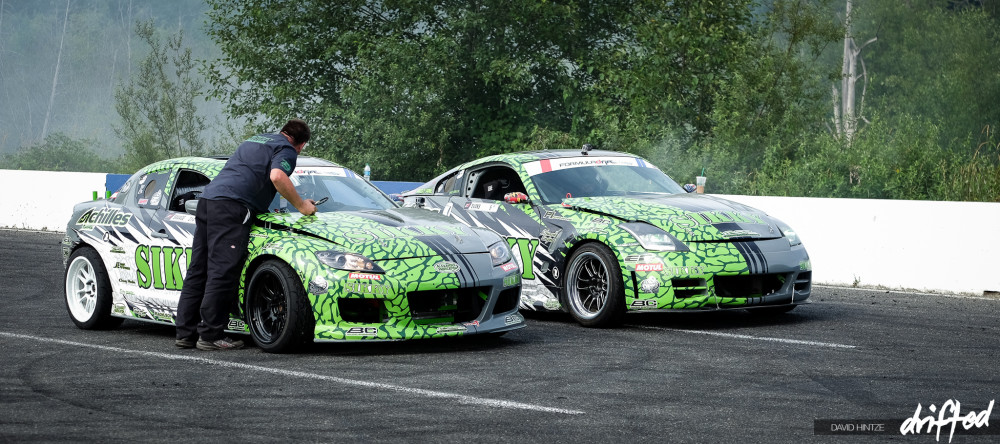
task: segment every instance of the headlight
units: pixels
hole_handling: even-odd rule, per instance
[[[690,251],[685,244],[665,231],[655,226],[645,223],[626,223],[619,225],[624,229],[633,235],[644,249],[651,251],[674,251],[683,252]]]
[[[788,239],[790,246],[802,245],[802,243],[796,232],[792,228],[786,224],[782,222],[778,221],[776,224],[784,236]]]
[[[512,257],[512,254],[509,246],[506,241],[500,241],[489,246],[489,251],[492,261],[492,266],[498,266],[506,263],[510,261]]]
[[[320,262],[335,269],[354,271],[362,271],[376,273],[384,273],[384,270],[365,256],[353,253],[349,253],[333,250],[317,251],[315,255]]]

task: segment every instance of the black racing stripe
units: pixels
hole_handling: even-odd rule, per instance
[[[428,245],[433,251],[442,256],[460,254],[460,251],[449,241],[440,235],[426,235],[422,236],[417,236],[416,239]]]
[[[761,251],[756,242],[751,241],[749,242],[735,242],[734,244],[740,253],[743,255],[749,266],[751,274],[766,274],[768,271],[768,267],[765,255]]]
[[[468,260],[463,253],[456,249],[450,241],[446,240],[443,236],[436,235],[434,236],[420,236],[418,239],[428,245],[432,250],[436,252],[444,259],[461,264],[459,276],[467,282],[471,283],[478,282],[478,277],[472,265]]]

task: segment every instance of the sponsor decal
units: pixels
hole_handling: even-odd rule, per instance
[[[580,167],[595,167],[615,165],[630,166],[646,166],[645,161],[640,165],[639,159],[628,157],[588,157],[576,157],[552,159],[544,159],[524,164],[524,168],[529,175],[532,176],[552,171]]]
[[[345,333],[346,336],[374,336],[378,334],[378,328],[374,327],[350,327]]]
[[[246,325],[244,321],[237,319],[231,318],[227,326],[227,330],[238,331],[246,331]]]
[[[472,202],[467,202],[464,207],[466,209],[470,211],[474,211],[489,212],[493,213],[497,212],[499,208],[499,204],[490,203]]]
[[[110,253],[120,254],[124,254],[126,252],[122,247],[115,245],[117,246],[113,246],[110,250]]]
[[[505,317],[505,325],[509,326],[510,325],[518,324],[523,323],[524,319],[523,316],[518,313],[507,315]]]
[[[653,276],[650,276],[640,282],[640,291],[643,293],[657,293],[660,287],[659,281]]]
[[[559,271],[558,267],[552,267],[552,275],[554,279],[558,279],[560,274]]]
[[[250,237],[261,238],[267,238],[268,236],[267,234],[261,233],[252,233],[251,232]]]
[[[173,315],[170,311],[158,309],[151,310],[147,309],[147,312],[156,320],[166,322],[173,322]]]
[[[510,263],[502,264],[501,269],[505,272],[511,271],[517,268],[517,264],[513,262],[508,262]]]
[[[146,289],[150,288],[172,290],[181,290],[184,276],[190,263],[193,248],[188,248],[153,245],[138,245],[135,251],[136,277],[139,287]]]
[[[640,272],[658,271],[662,271],[664,268],[662,263],[651,263],[647,264],[635,264],[635,271]]]
[[[130,270],[126,263],[122,262],[116,262],[114,266],[113,267],[114,269],[127,270],[125,271]]]
[[[688,213],[672,216],[669,222],[681,229],[689,230],[700,225],[712,225],[722,223],[736,223],[767,224],[760,215],[754,214],[743,213],[732,211],[707,211],[703,212]]]
[[[325,294],[329,287],[329,285],[325,278],[321,276],[316,276],[309,282],[308,289],[309,293],[318,295]]]
[[[470,326],[474,326],[478,327],[480,324],[478,320],[474,320],[474,321],[463,323],[463,325]]]
[[[727,238],[742,237],[759,237],[762,235],[752,230],[728,230],[720,233],[719,235]]]
[[[443,261],[434,264],[434,269],[441,273],[445,273],[454,274],[459,272],[460,267],[457,263],[449,261]]]
[[[547,244],[550,244],[558,238],[562,231],[561,229],[556,231],[552,231],[545,229],[540,233],[539,238],[540,242]]]
[[[158,206],[160,203],[162,198],[162,194],[160,190],[157,190],[153,195],[150,200],[150,205],[153,206]]]
[[[701,266],[690,266],[686,267],[667,267],[662,270],[667,274],[675,276],[692,275],[698,275],[705,274],[705,267]]]
[[[444,327],[440,327],[436,329],[436,333],[442,333],[461,332],[465,332],[469,329],[465,326],[446,326]]]
[[[190,214],[177,212],[173,212],[165,217],[164,219],[179,223],[196,223],[196,217]]]
[[[105,209],[93,209],[86,212],[77,220],[77,224],[84,225],[122,226],[127,226],[133,214],[123,212],[119,209],[103,208]]]
[[[348,276],[349,279],[359,279],[381,281],[382,279],[382,275],[373,273],[367,273],[351,272]]]
[[[114,303],[112,309],[112,314],[120,315],[124,315],[126,312],[126,305],[124,304],[118,303]]]
[[[655,309],[657,306],[657,302],[654,300],[634,300],[630,305],[629,303],[629,308],[638,309]]]
[[[630,255],[625,257],[625,263],[653,263],[660,262],[660,259],[655,255],[651,253],[642,253],[644,254]]]
[[[353,282],[347,282],[344,286],[345,292],[369,295],[382,295],[391,294],[391,287],[388,285],[380,285],[355,281]]]
[[[520,276],[517,274],[510,274],[512,275],[505,276],[503,280],[503,287],[511,287],[517,285],[520,281]]]
[[[381,240],[389,240],[397,238],[404,238],[418,236],[439,236],[462,235],[468,234],[467,227],[456,224],[455,225],[433,226],[415,226],[393,227],[387,226],[344,233],[343,236],[349,241],[357,243],[366,243]]]
[[[249,142],[265,144],[269,142],[272,140],[268,138],[261,135],[256,135],[247,139],[246,141]]]
[[[807,260],[806,261],[802,261],[799,265],[800,271],[806,271],[811,270],[811,261]]]
[[[147,205],[149,201],[148,199],[142,198],[144,199],[139,199],[137,203],[140,205]]]
[[[506,240],[513,251],[516,248],[519,254],[520,263],[522,268],[522,278],[526,280],[531,280],[535,279],[534,271],[533,258],[539,243],[539,239],[529,238],[515,238],[511,237]]]
[[[549,210],[544,213],[542,217],[545,219],[555,220],[570,221],[571,219],[563,216],[553,210]]]

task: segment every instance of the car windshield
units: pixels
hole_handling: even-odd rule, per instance
[[[394,203],[374,186],[349,170],[339,167],[308,167],[298,169],[289,177],[302,198],[318,201],[324,198],[330,198],[316,207],[318,212],[373,210],[389,209],[397,207]],[[277,192],[269,208],[270,212],[295,212],[299,211]]]
[[[635,158],[630,159],[634,165],[611,164],[601,164],[555,168],[547,167],[530,176],[544,204],[556,204],[569,197],[596,197],[653,194],[672,194],[685,193],[682,187],[661,171]],[[571,165],[571,159],[564,159],[563,165]],[[583,161],[591,162],[590,158]]]

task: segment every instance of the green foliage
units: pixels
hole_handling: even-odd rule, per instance
[[[426,179],[453,164],[484,155],[550,145],[552,140],[565,140],[576,149],[582,140],[633,152],[646,148],[665,122],[687,123],[704,131],[710,126],[705,119],[743,49],[742,31],[750,21],[749,1],[670,2],[643,0],[564,2],[513,1],[443,2],[424,0],[277,3],[266,1],[209,0],[213,6],[208,30],[227,56],[207,66],[215,94],[226,101],[235,116],[263,115],[272,126],[294,116],[307,116],[318,136],[309,151],[358,168],[372,162],[379,178]]]
[[[57,132],[48,135],[40,145],[25,147],[15,153],[6,154],[0,157],[0,169],[89,172],[117,172],[114,163],[100,157],[93,150],[97,145],[97,141],[82,139],[73,139],[62,133]]]
[[[151,21],[136,23],[136,33],[150,48],[150,53],[140,62],[139,69],[127,83],[115,90],[115,108],[121,118],[121,123],[114,126],[115,132],[122,141],[125,149],[124,159],[128,169],[134,170],[153,162],[172,157],[195,155],[202,153],[204,144],[200,135],[207,127],[204,116],[199,115],[196,102],[202,98],[202,83],[196,76],[195,63],[192,59],[190,48],[183,47],[183,34],[179,31],[162,44]]]

